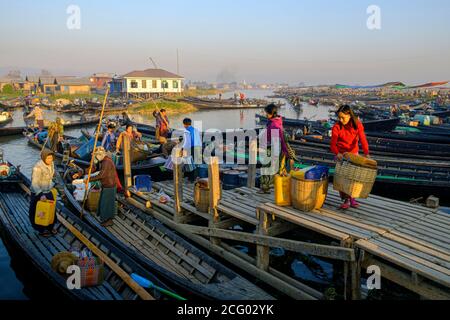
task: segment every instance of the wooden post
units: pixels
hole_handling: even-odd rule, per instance
[[[210,213],[211,217],[209,221],[209,227],[213,228],[220,220],[220,218],[217,210],[217,206],[219,202],[220,198],[220,186],[219,163],[219,157],[210,157],[208,165],[208,183],[209,191]],[[212,243],[217,245],[220,244],[220,239],[211,237],[210,240]]]
[[[360,300],[361,298],[361,268],[362,262],[364,258],[365,253],[364,250],[359,249],[355,249],[355,253],[356,257],[355,261],[350,263],[351,273],[351,296],[352,300]]]
[[[256,260],[257,267],[265,271],[269,270],[270,258],[270,247],[263,245],[257,245],[257,262]],[[257,216],[259,216],[259,224],[257,227],[257,234],[267,236],[270,224],[270,215],[263,211],[257,208]]]
[[[254,188],[256,184],[256,174],[257,154],[257,143],[256,139],[252,139],[250,142],[249,151],[249,157],[248,172],[247,187],[252,188]]]
[[[132,185],[131,166],[130,141],[127,137],[123,137],[123,156],[124,176],[125,190],[128,195],[129,193],[129,189]]]
[[[173,156],[173,172],[174,194],[174,213],[175,211],[174,220],[175,222],[179,223],[181,218],[183,209],[182,210],[181,204],[183,201],[183,186],[182,188],[183,180],[183,173],[181,159],[181,154],[182,150],[178,148],[175,148],[172,154]]]

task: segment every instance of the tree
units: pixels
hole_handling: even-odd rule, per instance
[[[2,93],[9,94],[15,93],[13,92],[15,91],[12,85],[11,84],[7,84],[3,87],[2,92]]]
[[[54,80],[53,84],[56,85],[58,84],[57,80],[55,77]]]

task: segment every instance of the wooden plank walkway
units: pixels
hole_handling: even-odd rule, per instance
[[[359,253],[359,266],[366,267],[372,263],[381,267],[382,276],[426,298],[437,299],[450,299],[450,219],[450,215],[433,209],[372,195],[367,199],[360,199],[361,206],[357,209],[350,209],[344,212],[337,209],[341,202],[338,193],[330,188],[324,208],[310,212],[303,212],[290,207],[279,207],[274,204],[273,194],[257,194],[258,189],[243,187],[234,190],[222,191],[222,197],[217,208],[222,220],[226,218],[245,222],[255,226],[261,235],[272,235],[271,228],[277,229],[279,233],[290,229],[281,227],[289,222],[288,226],[300,226],[336,240],[344,247],[352,247]],[[193,209],[193,184],[183,183],[183,208]],[[173,196],[173,181],[155,183],[155,188]],[[269,261],[264,261],[264,251],[260,251],[257,263],[262,267],[268,267]],[[204,218],[209,219],[209,214],[200,214]],[[195,209],[187,211],[195,213]]]

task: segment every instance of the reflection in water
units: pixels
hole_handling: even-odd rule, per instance
[[[23,286],[19,280],[16,277],[12,269],[10,268],[11,264],[11,260],[5,247],[1,239],[0,240],[0,299],[5,300],[23,300],[27,298],[23,292]]]

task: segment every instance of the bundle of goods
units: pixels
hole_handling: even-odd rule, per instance
[[[367,198],[372,190],[377,174],[377,162],[371,159],[350,153],[345,153],[343,160],[338,162],[336,165],[334,180],[334,189],[345,193],[353,198]]]
[[[78,266],[80,269],[80,287],[84,288],[97,286],[102,284],[104,280],[105,274],[104,262],[99,257],[94,257],[91,251],[86,248],[82,250],[76,249],[70,249],[70,251],[59,252],[52,257],[51,266],[53,270],[64,276],[67,276],[67,269],[72,266]]]
[[[295,171],[291,171],[291,198],[293,207],[302,211],[308,212],[322,207],[326,199],[328,188],[328,182],[329,168],[324,166],[311,166]]]

